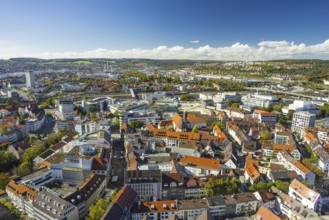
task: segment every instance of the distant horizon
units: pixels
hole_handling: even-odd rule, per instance
[[[28,57],[9,57],[11,58],[3,59],[0,58],[0,60],[5,60],[7,61],[13,59],[31,59],[47,61],[48,60],[94,60],[92,59],[99,60],[103,60],[101,59],[110,60],[144,60],[165,61],[192,61],[199,62],[197,61],[210,62],[260,62],[281,61],[287,61],[291,60],[296,61],[310,61],[314,60],[323,61],[329,61],[329,59],[314,58],[292,58],[280,59],[260,60],[216,60],[196,59],[175,59],[173,58],[169,59],[165,59],[145,58],[124,58],[126,57],[120,58],[107,58],[103,57],[81,58],[77,58],[73,57],[69,58],[62,57],[64,58],[48,58]]]

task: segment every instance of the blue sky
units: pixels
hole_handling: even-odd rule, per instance
[[[231,59],[239,53],[244,52],[236,59],[247,59],[257,51],[258,55],[249,59],[296,58],[329,58],[329,15],[328,11],[329,1],[325,0],[312,1],[294,0],[150,0],[28,0],[0,0],[0,48],[0,58],[7,58],[15,56],[34,56],[46,58],[57,57],[137,57],[156,58],[219,59]],[[285,46],[288,52],[283,53],[281,48]],[[238,45],[239,51],[226,48],[233,48]],[[268,56],[274,52],[276,56]]]

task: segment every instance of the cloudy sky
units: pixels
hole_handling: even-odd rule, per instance
[[[0,0],[0,58],[7,59],[13,57],[64,58],[127,58],[182,59],[233,60],[262,60],[295,58],[304,59],[308,58],[329,59],[329,1],[325,0],[310,1],[305,0],[178,0],[31,0]]]

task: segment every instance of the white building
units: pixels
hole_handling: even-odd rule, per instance
[[[289,189],[289,196],[295,199],[304,205],[311,209],[315,211],[321,211],[322,201],[321,195],[317,192],[314,191],[307,187],[303,184],[297,180],[296,179],[290,184]]]
[[[131,187],[137,194],[139,200],[150,201],[157,200],[161,200],[162,198],[162,174],[160,170],[129,170],[125,172],[124,183]]]
[[[29,132],[33,132],[31,133],[38,131],[42,126],[44,120],[44,116],[42,120],[35,119],[37,118],[33,119],[29,119],[29,120],[25,122],[26,127],[28,128]]]
[[[295,112],[293,115],[292,125],[291,127],[292,131],[296,132],[300,134],[302,129],[306,127],[314,127],[316,118],[316,115],[308,112]]]
[[[315,149],[314,152],[318,157],[318,166],[325,175],[328,175],[329,167],[329,154],[324,148],[320,147],[319,147]]]
[[[292,170],[296,172],[300,180],[304,180],[310,184],[310,185],[314,185],[315,180],[316,176],[315,174],[300,162],[299,161],[295,161],[293,157],[286,152],[284,151],[277,153],[277,155],[278,161],[281,162],[284,167],[288,170]]]
[[[255,106],[268,108],[269,107],[278,104],[279,102],[278,98],[275,96],[269,96],[256,94],[254,95],[249,94],[247,95],[242,97],[241,102],[242,100],[243,105],[248,106]]]
[[[287,115],[289,111],[289,110],[296,111],[305,111],[318,114],[317,113],[320,111],[310,103],[312,102],[307,101],[299,100],[294,100],[294,102],[287,107],[283,107],[282,109],[282,113],[285,115]]]
[[[26,75],[26,87],[29,88],[34,88],[35,86],[35,77],[34,72],[27,72]]]
[[[276,122],[277,118],[276,113],[273,112],[269,112],[260,110],[255,109],[257,110],[254,110],[253,114],[253,118],[257,118],[259,121],[259,122],[264,123],[262,122],[266,123],[270,123],[274,125]]]

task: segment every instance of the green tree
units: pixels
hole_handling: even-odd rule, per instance
[[[289,182],[285,182],[278,180],[276,180],[274,184],[276,188],[277,188],[283,192],[287,194],[289,191],[289,187],[290,183]]]
[[[273,183],[271,182],[259,181],[259,182],[254,184],[249,187],[249,191],[253,192],[258,191],[270,189],[273,185]]]
[[[180,96],[180,100],[183,101],[192,100],[193,99],[193,95],[191,94],[183,94]]]
[[[28,143],[30,146],[33,145],[34,141],[33,137],[30,135],[28,137]]]
[[[20,125],[24,125],[25,123],[25,122],[24,118],[25,120],[24,115],[20,115],[20,120],[19,121]]]
[[[224,124],[220,121],[214,121],[209,127],[208,125],[208,129],[211,131],[212,131],[214,126],[217,125],[221,130],[225,130],[225,124]]]
[[[101,219],[110,203],[111,202],[104,200],[106,199],[100,198],[94,205],[90,206],[88,215],[86,219],[87,220],[97,220]]]
[[[17,169],[18,175],[23,176],[21,175],[25,175],[31,172],[32,168],[32,164],[28,162],[24,162],[20,164]]]
[[[198,129],[197,125],[194,125],[193,129],[192,127],[192,132],[197,133],[198,133]]]
[[[7,172],[11,169],[18,164],[19,160],[12,154],[14,153],[4,151],[0,151],[0,172]]]
[[[112,202],[119,191],[119,189],[117,188],[115,188],[111,195],[110,200],[110,202]]]
[[[1,129],[0,133],[3,134],[7,133],[8,129],[7,131],[7,125],[3,125],[1,128]]]
[[[267,141],[271,140],[271,133],[267,130],[266,129],[262,131],[261,136],[261,142],[264,143],[269,142]]]
[[[302,163],[309,169],[318,176],[321,177],[324,175],[322,171],[318,168],[317,164],[313,163],[312,164],[312,159],[310,158],[306,158],[302,160]]]
[[[281,104],[274,105],[273,107],[273,111],[281,112],[283,107],[283,106],[282,102]]]
[[[240,106],[240,104],[236,102],[234,102],[229,106],[235,108],[239,108]]]
[[[128,122],[129,126],[132,128],[141,128],[143,125],[141,121],[139,120],[135,120],[137,121],[132,121]]]
[[[239,180],[233,180],[235,179],[229,180],[228,178],[224,179],[218,179],[210,178],[210,179],[207,184],[206,183],[205,189],[207,196],[214,196],[231,194],[236,193],[238,192],[240,187],[241,187],[241,184]]]
[[[90,117],[93,123],[94,121],[95,123],[96,117],[95,113],[90,113]]]
[[[10,181],[11,180],[10,176],[6,173],[0,173],[0,189],[4,190],[7,185]]]
[[[287,118],[290,122],[292,120],[294,112],[293,110],[289,110],[287,116]]]

